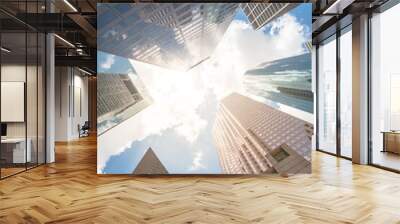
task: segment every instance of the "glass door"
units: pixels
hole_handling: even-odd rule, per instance
[[[2,131],[1,142],[1,178],[6,177],[26,170],[26,162],[31,160],[31,151],[26,151],[28,145],[26,139],[27,139],[26,110],[26,86],[27,74],[26,59],[27,61],[26,35],[25,31],[21,32],[2,32],[1,35],[1,89],[1,127]]]
[[[0,23],[0,83],[0,104],[1,141],[0,148],[0,177],[1,179],[18,173],[45,163],[45,60],[46,56],[45,49],[45,35],[8,15],[0,12],[0,17],[5,20],[12,21],[14,23]],[[39,13],[44,11],[39,5],[43,5],[44,1],[35,1],[33,2],[18,2],[17,8],[13,8],[16,4],[1,2],[0,6],[10,7],[22,15],[26,12],[31,13]]]

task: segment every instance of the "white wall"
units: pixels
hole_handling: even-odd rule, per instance
[[[1,81],[14,81],[25,82],[25,75],[26,73],[25,68],[26,70],[25,64],[23,65],[14,64],[10,64],[8,65],[2,65],[1,68]],[[10,122],[12,123],[7,123],[7,137],[25,137],[25,123],[23,122]],[[6,108],[1,108],[2,110],[6,110]]]
[[[88,78],[84,76],[80,71],[75,68],[69,67],[56,67],[55,98],[55,141],[68,141],[76,139],[79,137],[78,128],[78,124],[82,126],[88,119]],[[80,114],[79,105],[81,105],[81,112]]]
[[[32,88],[27,88],[27,106],[31,106],[31,109],[27,111],[27,118],[29,123],[28,126],[28,138],[30,133],[34,131],[29,131],[31,127],[32,130],[36,130],[36,121],[37,117],[36,113],[32,113],[32,107],[34,107],[33,110],[36,111],[37,101],[36,96],[37,98],[36,91],[36,80],[29,76],[32,74],[36,74],[36,66],[29,66],[25,67],[25,65],[11,64],[4,64],[1,68],[1,81],[8,82],[26,82],[25,78],[27,71],[28,75],[28,81],[29,87],[35,86]],[[8,137],[25,137],[25,130],[26,122],[7,122],[8,126],[7,129],[7,133]],[[7,108],[2,108],[2,110],[7,110]]]
[[[79,137],[78,125],[83,125],[88,119],[88,78],[80,75],[80,72],[77,76],[76,71],[78,70],[74,70],[75,73],[74,78],[73,86],[75,87],[70,90],[74,90],[72,98],[74,102],[71,101],[71,106],[74,108],[71,108],[71,118],[70,122],[71,126],[70,132],[70,136],[74,139]]]
[[[18,64],[3,64],[1,67],[1,82],[23,82],[26,86],[26,107],[24,102],[22,108],[19,108],[19,112],[25,114],[26,112],[26,121],[25,118],[20,122],[7,122],[7,137],[12,138],[24,138],[26,135],[29,140],[32,152],[32,161],[36,163],[36,158],[39,158],[39,164],[44,162],[45,139],[44,138],[45,132],[44,128],[45,124],[44,115],[44,94],[45,90],[43,89],[44,83],[44,75],[41,67],[22,64]],[[16,108],[4,107],[0,109],[3,111],[1,112],[16,113],[16,111],[6,111],[9,110],[16,110]],[[24,90],[20,90],[20,94],[24,94]],[[36,156],[38,152],[40,156]],[[2,98],[7,96],[2,95]],[[4,94],[3,89],[2,92]]]
[[[1,89],[1,108],[3,108],[1,111],[1,122],[24,122],[24,111],[25,104],[24,106],[25,98],[25,82],[6,82],[2,81],[0,89]]]
[[[68,99],[69,101],[68,90],[69,82],[68,71],[69,71],[67,67],[56,67],[55,70],[55,141],[68,141],[68,118],[69,114],[68,109]]]

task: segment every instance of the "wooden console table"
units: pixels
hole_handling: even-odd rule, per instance
[[[390,152],[398,154],[400,154],[400,131],[385,131],[380,133],[383,133],[383,151],[381,152]]]

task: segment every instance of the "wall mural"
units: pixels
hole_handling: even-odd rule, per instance
[[[275,3],[163,3],[98,3],[98,66],[98,91],[97,95],[98,127],[98,174],[275,174],[288,175],[311,172],[311,142],[313,131],[313,95],[311,83],[311,4]]]

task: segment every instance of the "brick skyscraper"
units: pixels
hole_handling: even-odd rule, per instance
[[[136,167],[133,172],[133,174],[168,174],[167,170],[158,158],[157,156],[151,148],[149,148],[144,155],[141,160]]]
[[[213,133],[220,159],[220,163],[224,173],[229,174],[248,174],[271,173],[277,172],[281,174],[311,173],[311,143],[309,130],[310,124],[286,113],[236,93],[233,93],[222,100],[219,106],[216,121],[213,128]]]

